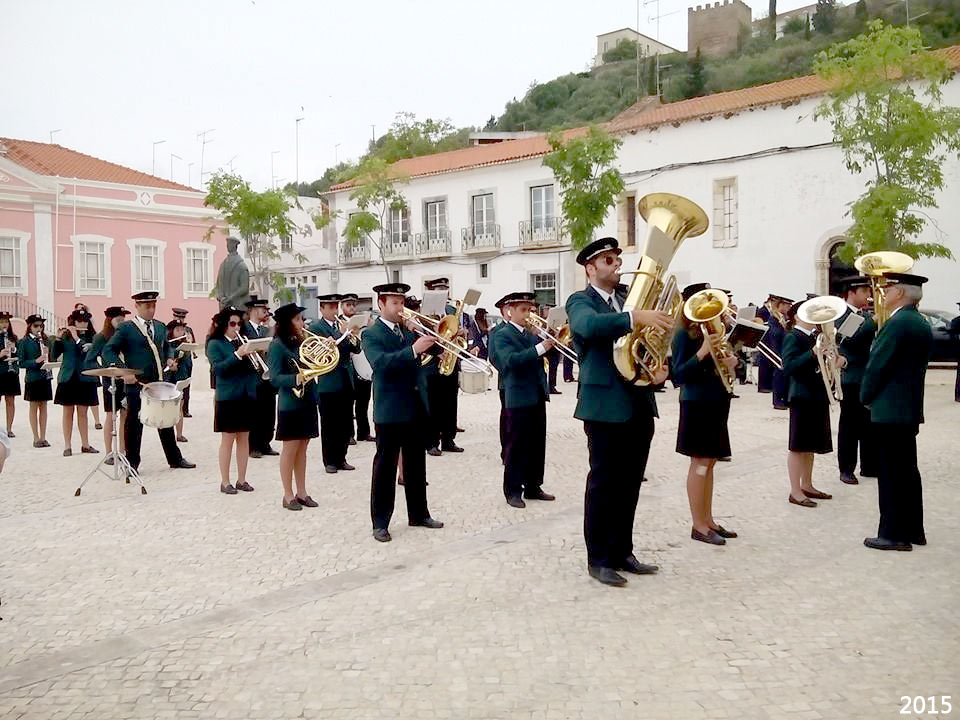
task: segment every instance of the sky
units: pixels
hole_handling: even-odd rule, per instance
[[[0,136],[45,142],[53,141],[67,147],[195,187],[214,170],[231,168],[260,189],[289,182],[314,180],[336,161],[360,157],[373,133],[383,134],[399,111],[413,112],[418,118],[448,119],[456,126],[482,126],[491,115],[500,115],[507,101],[522,97],[530,84],[588,68],[596,51],[596,34],[637,25],[638,0],[485,0],[481,2],[423,0],[334,2],[321,0],[0,0]],[[668,45],[686,49],[686,0],[640,0],[640,32],[657,38]],[[805,0],[779,0],[781,12],[808,4]],[[767,0],[750,1],[755,19],[766,12]]]

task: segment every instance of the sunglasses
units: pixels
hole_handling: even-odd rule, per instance
[[[599,263],[601,260],[608,266],[614,265],[616,264],[620,264],[622,261],[619,255],[608,254],[601,257],[595,261]]]
[[[30,326],[33,328],[42,328],[44,324],[40,323],[35,323]]]
[[[241,325],[242,323],[238,321],[232,321],[232,320],[228,322],[228,326],[231,327],[237,327]]]

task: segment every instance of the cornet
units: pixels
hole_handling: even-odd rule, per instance
[[[549,328],[546,320],[541,316],[534,312],[530,312],[527,318],[527,323],[534,331],[536,335],[542,339],[550,339],[556,342],[555,346],[562,356],[575,363],[579,364],[577,354],[569,345],[569,330],[564,333],[563,328],[553,331]]]
[[[456,318],[451,315],[439,320],[434,319],[404,307],[401,312],[401,317],[406,321],[412,321],[418,334],[432,337],[443,350],[465,363],[489,376],[493,376],[493,369],[489,363],[473,355],[458,343],[442,335],[436,328],[442,328],[445,321]]]

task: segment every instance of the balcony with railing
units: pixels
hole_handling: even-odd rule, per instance
[[[449,228],[435,228],[421,233],[417,233],[415,238],[416,252],[417,256],[424,258],[449,256],[452,252],[451,234]]]
[[[463,253],[485,253],[499,251],[501,244],[500,225],[495,223],[478,223],[461,229],[462,249]]]
[[[371,259],[370,247],[367,240],[363,240],[359,242],[341,241],[338,244],[338,263],[342,265],[345,264],[354,264],[369,263]]]
[[[397,237],[388,234],[381,249],[382,259],[387,260],[396,261],[413,259],[415,255],[414,243],[411,239],[409,233],[405,233]]]
[[[519,244],[522,249],[530,249],[562,246],[569,244],[569,238],[563,226],[561,218],[554,217],[532,220],[534,221],[524,220],[519,222]]]

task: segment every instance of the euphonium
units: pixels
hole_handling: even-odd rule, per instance
[[[726,340],[726,331],[723,319],[729,307],[729,298],[725,293],[712,289],[705,289],[694,294],[684,303],[683,312],[687,319],[699,325],[702,335],[709,345],[710,351],[717,373],[729,394],[734,394],[734,374],[723,361],[726,358],[735,356]]]
[[[664,311],[677,319],[684,306],[674,275],[664,282],[664,274],[677,249],[686,238],[699,236],[707,230],[709,222],[705,213],[695,202],[678,195],[667,193],[654,193],[643,196],[638,203],[638,210],[649,226],[643,254],[630,286],[623,310],[629,313],[635,309]],[[613,350],[613,359],[618,372],[629,382],[636,385],[650,385],[656,372],[665,366],[672,333],[652,327],[642,327],[633,330],[616,341]]]
[[[836,362],[839,352],[837,348],[835,322],[846,310],[846,304],[843,299],[833,296],[818,296],[805,302],[797,309],[797,318],[806,323],[817,325],[820,330],[812,350],[817,360],[829,403],[834,405],[843,399],[841,371]]]
[[[883,274],[890,272],[902,273],[911,271],[914,264],[914,259],[908,255],[894,251],[875,251],[856,258],[854,265],[857,270],[869,276],[873,293],[874,311],[873,317],[878,329],[889,319],[884,304],[885,291],[882,284]]]
[[[455,370],[457,361],[463,353],[467,352],[467,341],[461,333],[460,325],[463,305],[460,300],[455,301],[456,313],[452,315],[445,315],[439,321],[437,329],[439,335],[455,345],[460,349],[461,353],[456,353],[449,349],[445,349],[440,358],[438,369],[439,375],[450,376]]]
[[[303,334],[303,339],[299,348],[299,358],[298,371],[304,376],[304,384],[293,388],[294,395],[299,398],[303,396],[305,385],[323,375],[327,374],[336,368],[340,359],[339,341],[343,339],[342,335],[338,340],[328,337],[321,336],[304,329]]]

